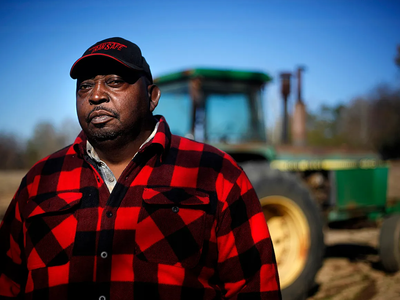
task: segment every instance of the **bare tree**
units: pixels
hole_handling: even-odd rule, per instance
[[[378,150],[384,159],[389,159],[400,158],[400,90],[396,90],[392,89],[387,86],[382,86],[377,88],[371,100],[371,108],[369,118],[370,133],[371,141],[376,150]]]
[[[346,108],[341,104],[334,106],[322,105],[315,113],[309,112],[307,118],[307,141],[310,146],[329,146],[333,147],[342,146],[347,143],[341,132],[340,126],[340,122],[343,109]]]
[[[339,122],[340,132],[343,136],[349,146],[357,148],[370,148],[371,146],[369,135],[369,124],[368,120],[370,113],[371,106],[369,100],[363,97],[359,97],[352,100],[347,106],[343,108],[340,118]]]
[[[19,169],[24,167],[24,161],[22,152],[22,148],[21,144],[13,134],[7,133],[0,133],[0,169]]]
[[[52,123],[48,122],[41,122],[36,125],[34,132],[33,137],[28,140],[26,150],[26,155],[29,166],[33,164],[40,159],[72,143],[76,136],[79,132],[79,128],[76,121],[65,119],[58,130]]]

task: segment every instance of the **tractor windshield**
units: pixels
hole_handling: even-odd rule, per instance
[[[171,83],[160,85],[162,95],[155,113],[164,115],[170,127],[172,133],[183,136],[191,137],[201,141],[206,141],[212,143],[223,143],[236,144],[250,142],[265,142],[265,132],[263,120],[263,111],[261,103],[261,94],[259,86],[252,86],[247,83],[223,83],[214,81],[202,81],[201,88],[197,92],[198,97],[193,99],[195,93],[191,93],[189,82]]]

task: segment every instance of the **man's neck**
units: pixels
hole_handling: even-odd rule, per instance
[[[108,166],[113,172],[116,178],[120,177],[119,176],[126,167],[143,144],[149,137],[152,133],[155,127],[155,122],[139,132],[138,136],[120,136],[112,140],[98,142],[96,141],[89,141],[95,150],[99,158],[108,165]]]

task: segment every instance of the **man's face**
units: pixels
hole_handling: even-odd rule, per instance
[[[149,104],[148,86],[147,81],[139,72],[125,72],[116,68],[112,70],[96,71],[89,75],[78,77],[76,103],[79,122],[83,130],[90,140],[99,142],[104,141],[111,140],[123,135],[138,135],[145,125],[145,123],[151,115],[153,108]]]

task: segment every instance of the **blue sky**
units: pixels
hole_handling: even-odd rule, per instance
[[[341,102],[346,103],[357,96],[365,95],[380,83],[387,83],[393,85],[400,83],[400,72],[394,63],[396,48],[400,43],[400,0],[373,1],[369,0],[273,0],[153,1],[2,1],[0,5],[0,34],[2,38],[0,54],[0,85],[2,116],[0,120],[0,131],[14,133],[21,137],[29,137],[38,121],[49,121],[59,126],[67,118],[76,123],[75,102],[75,81],[69,77],[69,69],[89,46],[102,39],[114,36],[121,36],[138,44],[151,67],[154,77],[173,71],[196,67],[216,67],[263,71],[274,77],[274,81],[268,86],[265,95],[267,104],[266,108],[269,121],[281,112],[278,75],[283,71],[294,72],[299,65],[305,66],[303,96],[308,108],[314,110],[322,104],[334,105]],[[292,93],[291,105],[296,93]]]

